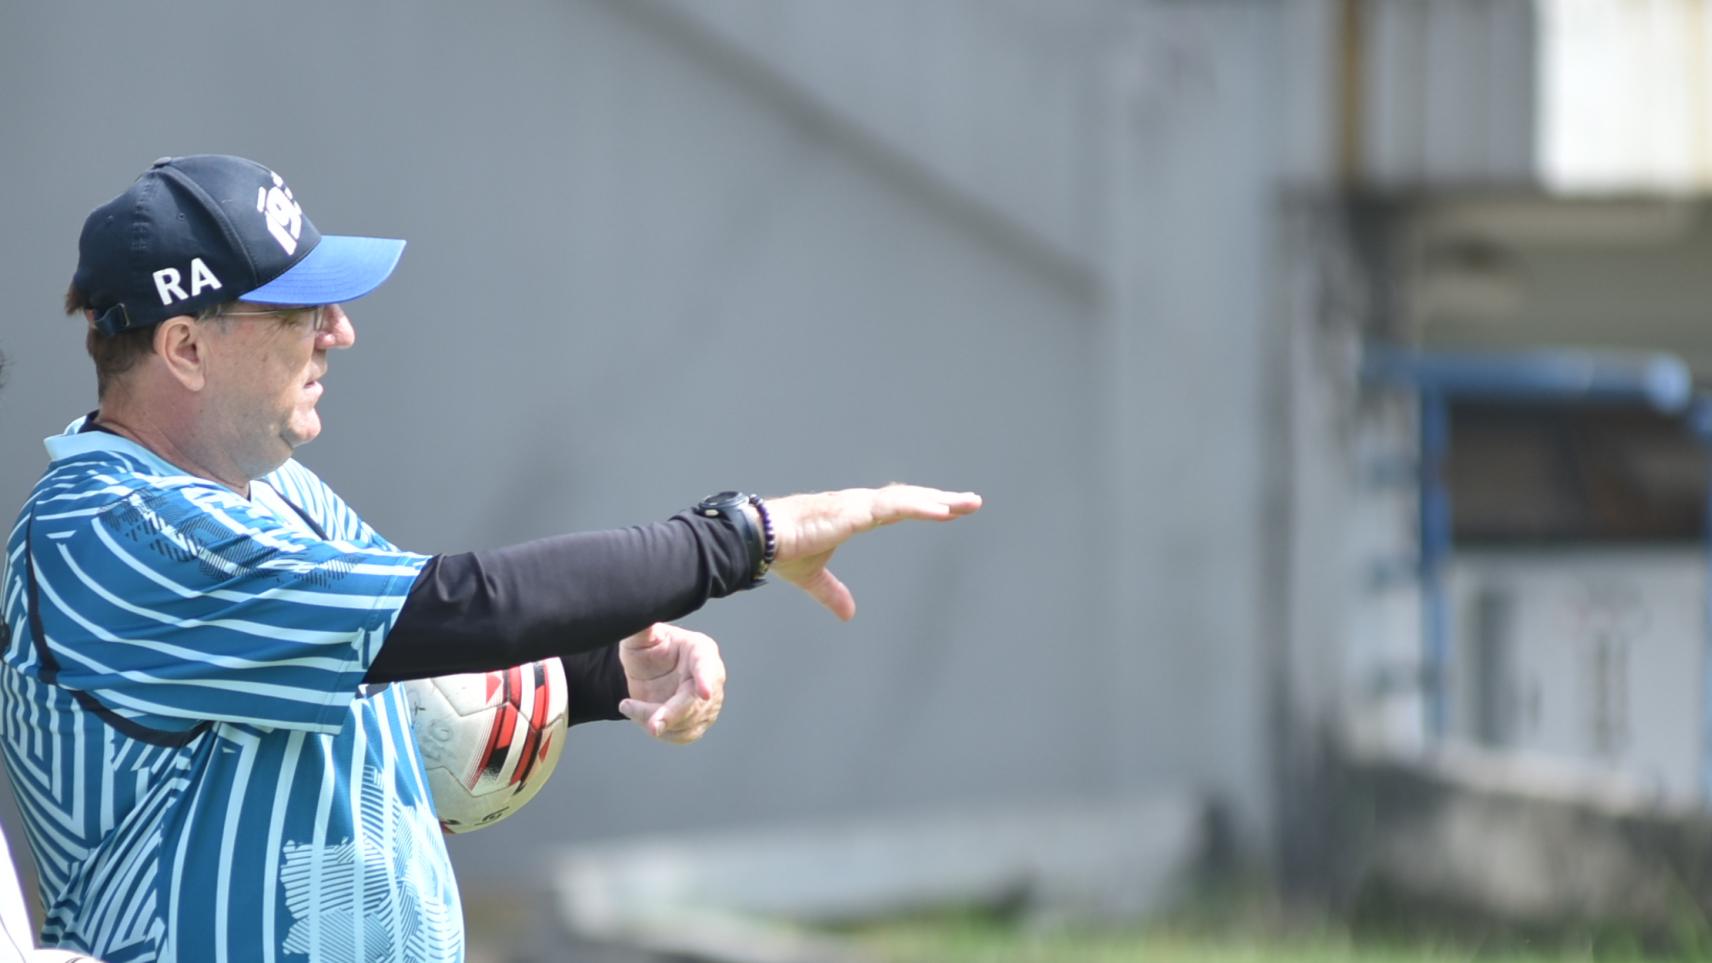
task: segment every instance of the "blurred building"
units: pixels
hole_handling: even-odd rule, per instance
[[[778,588],[714,607],[691,622],[723,640],[733,682],[724,720],[700,747],[668,750],[616,725],[576,732],[556,781],[524,814],[453,849],[465,880],[505,880],[555,842],[991,803],[1106,798],[1188,787],[1228,811],[1236,847],[1271,866],[1313,863],[1327,746],[1352,740],[1414,754],[1456,739],[1592,762],[1692,801],[1706,778],[1698,449],[1679,408],[1539,411],[1467,397],[1448,410],[1453,527],[1464,543],[1424,571],[1419,386],[1362,379],[1372,348],[1493,355],[1547,347],[1669,353],[1701,384],[1708,372],[1705,186],[1712,177],[1712,85],[1705,4],[1662,0],[1144,0],[869,2],[758,0],[524,0],[499,7],[448,3],[122,6],[75,0],[0,9],[0,163],[13,230],[0,240],[0,287],[12,293],[0,489],[18,504],[42,465],[36,441],[94,404],[78,324],[56,316],[82,217],[160,154],[217,151],[252,155],[286,174],[321,229],[411,239],[396,279],[353,311],[362,339],[329,374],[324,436],[302,456],[396,543],[424,551],[459,550],[664,516],[717,488],[805,489],[906,479],[983,491],[989,507],[967,525],[886,533],[838,558],[863,612],[847,627]]]

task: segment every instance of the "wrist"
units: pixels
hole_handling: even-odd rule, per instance
[[[770,515],[764,501],[758,496],[732,491],[723,491],[705,498],[695,506],[696,513],[708,518],[724,518],[736,531],[744,545],[751,586],[762,584],[776,554],[776,541]]]

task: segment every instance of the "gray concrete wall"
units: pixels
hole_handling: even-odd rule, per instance
[[[1136,643],[1114,654],[1117,684],[1147,693],[1130,707],[1137,719],[1121,772],[1177,772],[1232,802],[1250,844],[1269,838],[1273,816],[1268,729],[1270,650],[1278,638],[1261,581],[1267,533],[1261,441],[1276,424],[1264,400],[1266,327],[1271,321],[1272,196],[1280,160],[1282,96],[1275,86],[1282,57],[1271,41],[1282,22],[1276,8],[1241,4],[1148,7],[1132,26],[1133,51],[1114,72],[1120,92],[1110,129],[1113,187],[1107,267],[1111,296],[1106,315],[1106,414],[1115,452],[1109,491],[1115,519],[1108,598],[1120,604],[1109,618]]]

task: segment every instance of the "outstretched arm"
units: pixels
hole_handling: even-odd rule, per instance
[[[762,561],[729,520],[685,511],[666,523],[608,532],[560,536],[498,550],[435,557],[419,577],[366,678],[374,682],[501,668],[551,656],[565,656],[605,646],[656,623],[682,618],[708,601],[753,585]],[[843,620],[853,617],[856,604],[848,589],[826,567],[836,549],[856,534],[904,520],[947,521],[980,509],[981,496],[904,484],[785,496],[765,501],[777,548],[772,570],[779,579],[799,586]],[[746,505],[751,525],[761,525],[759,514]]]

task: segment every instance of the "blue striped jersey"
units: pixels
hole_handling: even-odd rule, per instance
[[[463,958],[463,915],[401,691],[364,685],[364,676],[426,559],[385,542],[311,472],[292,461],[252,485],[248,498],[176,468],[140,445],[106,432],[78,432],[74,426],[46,442],[51,461],[8,538],[4,587],[5,651],[0,670],[0,742],[38,870],[46,913],[42,942],[89,953],[108,961],[437,961]]]

